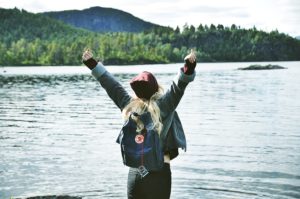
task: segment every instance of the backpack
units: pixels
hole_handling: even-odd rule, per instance
[[[130,114],[129,119],[125,122],[117,139],[117,143],[119,143],[121,147],[121,152],[124,164],[129,167],[138,168],[140,175],[144,177],[151,171],[156,171],[160,170],[163,166],[164,162],[163,152],[158,133],[154,128],[154,125],[151,116],[150,112],[146,112],[140,115],[134,112]],[[136,122],[132,118],[132,116],[138,117],[144,123],[144,128],[141,132],[137,132],[137,126]]]

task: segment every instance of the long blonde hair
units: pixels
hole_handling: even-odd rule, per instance
[[[148,111],[150,114],[154,125],[154,129],[160,134],[161,131],[163,126],[162,123],[160,115],[160,110],[156,102],[162,95],[163,93],[163,89],[159,84],[158,92],[152,95],[150,99],[149,100],[143,99],[137,97],[133,98],[129,104],[122,110],[122,115],[124,120],[128,120],[129,117],[132,112],[135,112],[139,114],[139,115],[143,113]],[[144,125],[142,121],[137,117],[132,116],[134,117],[131,118],[136,122],[137,126],[137,132],[141,132],[144,128]]]

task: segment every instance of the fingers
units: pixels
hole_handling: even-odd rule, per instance
[[[189,60],[190,63],[194,63],[196,60],[196,55],[194,50],[192,48],[190,54],[189,54],[183,59],[185,60]]]
[[[189,60],[192,64],[193,63],[196,61],[196,56],[193,50],[190,54]]]
[[[84,61],[85,61],[93,57],[93,55],[91,51],[89,50],[87,50],[83,53],[82,58]]]
[[[90,51],[86,51],[83,55],[83,57],[86,61],[87,60],[93,57],[93,55]]]
[[[184,60],[188,60],[189,59],[189,55],[187,55],[184,59]]]

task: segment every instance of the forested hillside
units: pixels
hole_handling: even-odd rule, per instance
[[[13,9],[0,9],[0,65],[6,66],[19,65],[77,65],[81,64],[81,55],[84,48],[91,48],[97,56],[107,64],[133,64],[160,63],[181,62],[188,49],[193,48],[197,51],[198,61],[203,62],[228,61],[273,61],[300,60],[300,41],[285,34],[274,31],[268,33],[260,31],[255,28],[249,29],[238,28],[235,24],[228,28],[221,25],[200,25],[197,27],[185,25],[181,31],[178,27],[174,30],[170,28],[156,28],[138,33],[98,33],[76,28],[65,24],[59,21],[40,14],[33,14],[23,10]]]
[[[70,10],[64,11],[52,12],[40,13],[52,18],[60,20],[68,24],[81,28],[97,32],[141,32],[145,30],[161,27],[157,25],[152,23],[146,22],[130,14],[117,9],[109,8],[95,7],[90,8],[82,10]]]

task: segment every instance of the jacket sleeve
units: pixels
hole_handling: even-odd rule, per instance
[[[123,87],[115,78],[114,76],[107,71],[104,67],[101,62],[98,62],[97,66],[96,67],[92,69],[92,74],[106,91],[108,95],[118,107],[121,111],[122,111],[125,106],[130,102],[131,98],[131,97]]]
[[[189,83],[193,81],[196,75],[196,74],[195,70],[192,74],[188,75],[183,72],[183,68],[181,68],[177,75],[174,79],[170,87],[167,91],[160,99],[158,103],[159,106],[161,111],[161,115],[164,119],[169,113],[175,111],[175,110],[179,103],[184,93],[186,87]]]

